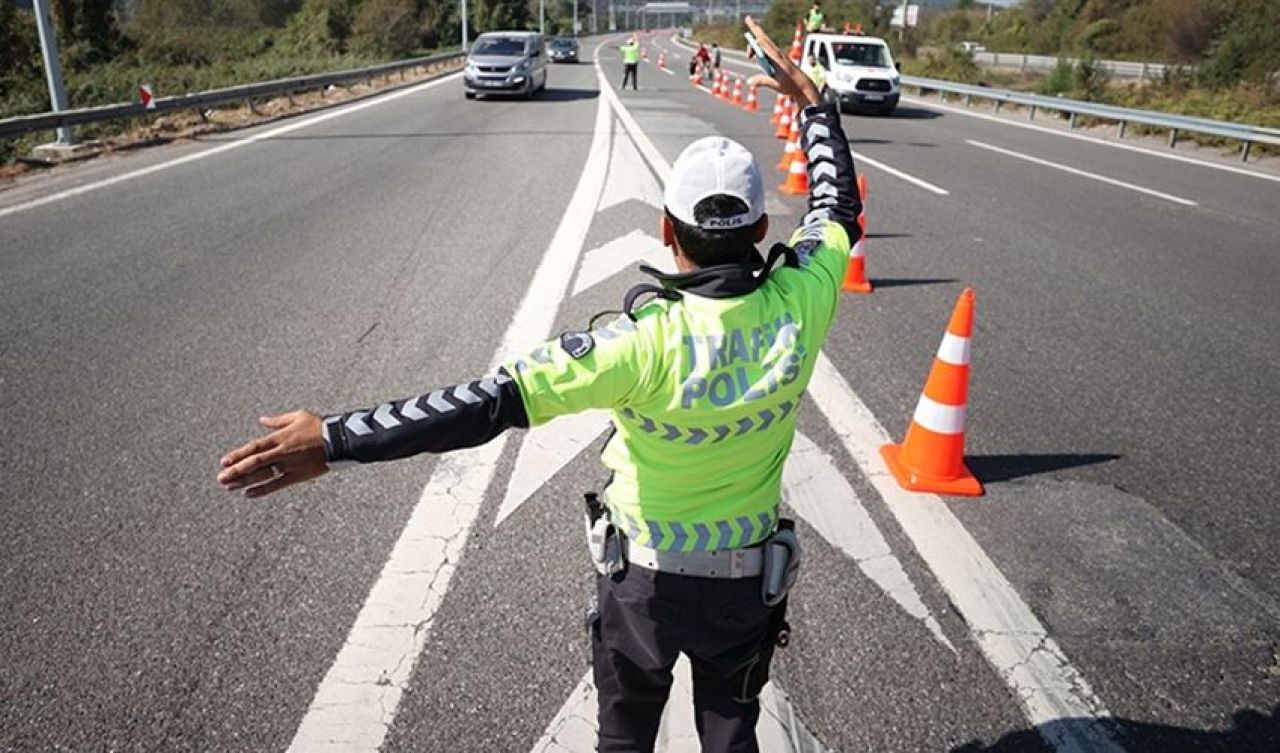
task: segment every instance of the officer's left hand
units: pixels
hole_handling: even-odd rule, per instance
[[[321,417],[306,411],[295,411],[290,413],[260,418],[261,425],[273,431],[232,451],[221,458],[220,465],[223,470],[218,475],[218,482],[229,491],[244,489],[246,496],[255,498],[264,496],[291,485],[319,477],[328,471],[324,447]]]

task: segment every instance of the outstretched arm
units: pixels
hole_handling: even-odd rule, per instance
[[[260,423],[273,431],[229,453],[222,458],[218,481],[228,490],[244,489],[247,496],[260,497],[299,482],[315,479],[336,463],[385,461],[403,458],[425,452],[437,453],[481,445],[512,426],[527,427],[529,421],[516,383],[504,370],[495,375],[404,400],[382,403],[376,407],[322,418],[306,410],[260,419]]]

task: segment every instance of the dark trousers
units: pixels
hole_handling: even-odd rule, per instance
[[[758,753],[755,729],[760,710],[758,698],[744,704],[734,700],[725,679],[758,654],[772,614],[761,602],[760,577],[736,580],[698,578],[651,571],[631,564],[623,574],[597,578],[600,621],[592,632],[594,677],[599,699],[599,753],[649,753],[653,751],[661,717],[672,683],[672,669],[680,653],[687,654],[691,662],[696,726],[704,753]]]
[[[632,81],[632,88],[638,91],[638,63],[624,63],[624,76],[621,88],[625,89],[628,80]]]

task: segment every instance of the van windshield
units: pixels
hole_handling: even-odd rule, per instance
[[[835,59],[840,64],[874,67],[889,67],[887,50],[883,45],[864,43],[833,42],[832,46]]]
[[[526,41],[518,37],[483,37],[477,40],[472,50],[473,54],[481,55],[512,56],[525,54]]]

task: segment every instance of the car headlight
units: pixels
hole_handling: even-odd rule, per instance
[[[530,68],[531,60],[524,60],[516,65],[512,70],[517,73],[526,71]]]

